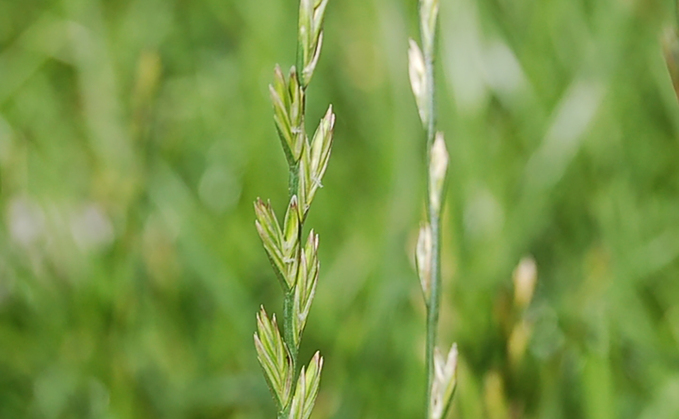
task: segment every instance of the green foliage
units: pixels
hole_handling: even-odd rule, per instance
[[[279,146],[267,85],[276,62],[286,69],[294,63],[299,11],[294,1],[26,0],[0,2],[0,418],[272,418],[275,408],[251,342],[259,306],[281,313],[280,287],[253,226],[253,200],[269,197],[282,225],[288,204],[285,155]],[[443,215],[441,349],[458,342],[458,386],[448,418],[677,418],[679,314],[679,146],[679,110],[659,38],[675,17],[671,2],[558,0],[547,1],[453,0],[441,3],[437,71],[438,124],[446,136],[450,161]],[[408,37],[418,33],[416,1],[346,0],[328,2],[322,53],[309,88],[307,121],[320,121],[330,102],[337,117],[332,159],[306,221],[322,238],[317,254],[322,266],[299,354],[306,364],[318,348],[324,355],[323,379],[311,418],[420,418],[424,399],[424,310],[413,257],[425,193],[424,140],[408,77]],[[538,277],[530,303],[514,297],[512,272],[527,254],[534,257]]]

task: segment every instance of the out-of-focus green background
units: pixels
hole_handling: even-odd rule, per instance
[[[269,197],[280,215],[287,202],[285,160],[275,132],[267,90],[276,62],[287,68],[295,61],[296,0],[0,0],[0,418],[271,418],[275,410],[257,362],[252,339],[258,305],[280,313],[281,294],[255,230],[252,201]],[[446,347],[456,340],[460,347],[459,387],[450,417],[502,419],[519,418],[656,419],[679,418],[679,110],[658,42],[663,28],[673,22],[672,2],[653,0],[442,0],[438,72],[439,119],[452,157],[444,231],[441,341]],[[326,359],[320,395],[312,418],[421,418],[424,401],[424,308],[411,257],[424,198],[423,136],[407,77],[407,38],[417,34],[416,0],[329,0],[323,53],[308,93],[308,128],[312,130],[330,102],[337,112],[334,152],[307,224],[320,232],[321,278],[300,353],[305,363],[318,348]],[[512,272],[522,257],[531,255],[537,261],[538,279],[533,299],[525,312],[514,305]]]

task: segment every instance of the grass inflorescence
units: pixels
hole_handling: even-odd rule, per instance
[[[426,219],[420,229],[416,252],[417,269],[427,310],[426,355],[427,374],[426,403],[426,419],[440,419],[444,417],[450,406],[457,383],[457,347],[454,343],[445,357],[437,345],[437,334],[441,293],[440,254],[441,230],[441,212],[444,196],[444,188],[449,158],[444,139],[443,133],[436,131],[435,83],[434,69],[436,37],[439,7],[439,0],[420,0],[419,7],[421,46],[411,38],[409,48],[409,75],[419,114],[426,136],[427,166],[427,177]]]
[[[318,236],[312,229],[305,240],[303,236],[305,220],[326,169],[332,145],[335,116],[330,105],[311,139],[307,136],[305,126],[305,113],[306,91],[318,61],[322,44],[324,15],[328,0],[301,0],[299,11],[297,66],[293,66],[286,77],[280,67],[276,66],[270,92],[274,110],[274,120],[289,167],[289,201],[282,225],[278,221],[271,204],[260,199],[255,202],[256,226],[284,294],[282,332],[275,315],[269,316],[263,306],[257,316],[257,331],[254,337],[258,358],[277,406],[278,418],[305,419],[310,416],[319,388],[323,359],[317,351],[306,367],[299,367],[298,353],[304,329],[314,296],[319,274]]]

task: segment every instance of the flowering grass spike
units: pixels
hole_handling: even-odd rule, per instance
[[[441,289],[440,265],[441,215],[449,157],[446,147],[443,134],[436,131],[436,121],[434,91],[434,54],[439,6],[439,0],[419,0],[420,29],[422,47],[414,40],[409,40],[409,76],[419,115],[426,134],[427,174],[426,220],[420,230],[416,250],[416,265],[427,310],[427,331],[426,350],[427,380],[426,419],[443,419],[450,406],[456,386],[457,346],[453,345],[446,359],[440,354],[437,344],[437,335]]]
[[[278,419],[306,419],[310,416],[319,388],[323,359],[317,351],[307,366],[299,368],[298,355],[304,329],[315,293],[319,275],[318,236],[312,229],[305,243],[302,235],[307,214],[327,168],[332,146],[335,117],[331,105],[321,120],[311,140],[306,134],[305,123],[306,90],[314,72],[320,53],[323,38],[322,27],[327,0],[300,0],[299,21],[298,65],[291,68],[287,79],[279,66],[275,67],[273,84],[269,87],[274,110],[274,121],[289,168],[289,202],[281,226],[271,204],[258,199],[255,203],[256,227],[284,294],[282,333],[274,315],[269,317],[263,307],[257,317],[257,331],[254,337],[258,359],[277,405]]]

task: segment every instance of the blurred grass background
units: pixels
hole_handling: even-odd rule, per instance
[[[273,124],[267,88],[276,62],[287,68],[295,61],[296,0],[0,0],[0,418],[273,418],[273,404],[256,360],[252,339],[258,305],[280,312],[282,297],[254,228],[253,199],[269,197],[280,214],[286,205],[286,167]],[[679,418],[679,109],[662,55],[659,36],[673,20],[672,2],[653,0],[442,0],[438,77],[439,118],[452,157],[444,232],[442,342],[460,344],[459,387],[450,417],[502,419],[519,418]],[[302,346],[302,360],[319,348],[327,360],[314,418],[416,418],[422,415],[424,391],[424,307],[411,260],[423,199],[423,136],[407,77],[407,38],[416,34],[416,0],[331,0],[327,14],[324,51],[309,91],[309,130],[332,102],[338,116],[333,157],[307,223],[320,233],[321,278]],[[535,295],[525,312],[513,304],[512,270],[526,254],[534,257],[539,271]]]

